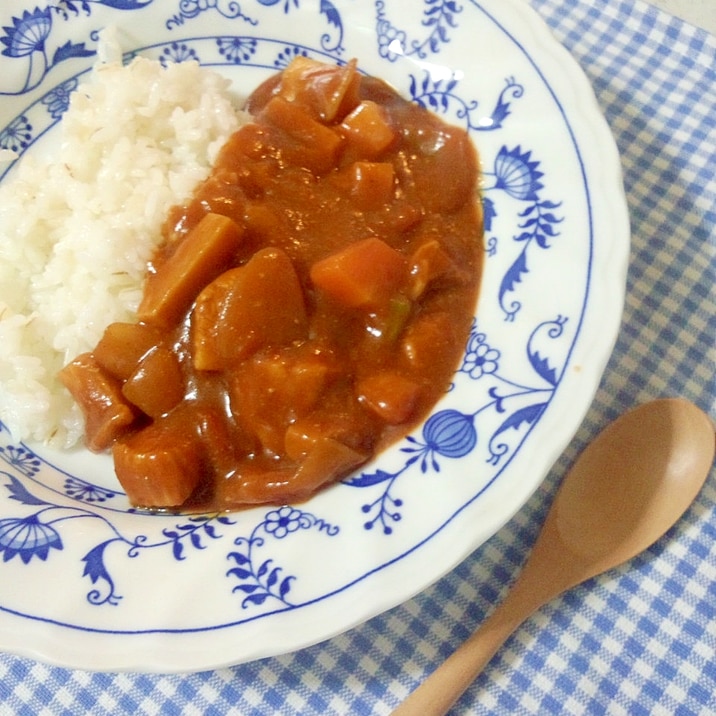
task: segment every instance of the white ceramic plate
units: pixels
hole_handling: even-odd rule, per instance
[[[480,152],[483,170],[487,253],[484,280],[474,328],[453,387],[423,426],[360,472],[298,507],[260,508],[221,516],[144,515],[133,512],[115,481],[109,460],[87,454],[62,455],[37,446],[15,444],[5,429],[0,436],[0,648],[71,667],[109,670],[184,671],[205,669],[290,651],[339,633],[407,599],[447,572],[503,525],[527,500],[572,436],[590,404],[615,339],[621,315],[629,243],[628,224],[617,152],[585,77],[525,3],[502,0],[412,3],[329,0],[214,0],[63,0],[53,9],[36,0],[3,4],[0,21],[0,147],[32,153],[43,134],[49,142],[70,90],[95,59],[98,29],[113,23],[125,50],[172,62],[193,58],[226,74],[243,95],[298,53],[329,61],[358,57],[361,70],[385,78],[407,97],[468,128]]]

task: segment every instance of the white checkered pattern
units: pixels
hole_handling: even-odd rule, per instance
[[[96,674],[62,669],[0,654],[0,716],[35,716],[67,714],[258,715],[385,715],[467,636],[500,597],[521,566],[556,483],[583,444],[616,415],[638,402],[663,395],[684,395],[716,415],[716,81],[716,39],[641,2],[629,0],[529,0],[588,74],[620,148],[633,226],[633,245],[626,306],[621,334],[594,404],[575,440],[541,488],[521,513],[462,565],[418,597],[348,633],[297,653],[213,672],[186,675]],[[595,714],[634,716],[716,714],[716,480],[713,474],[695,505],[669,535],[633,563],[578,588],[536,614],[509,641],[456,707],[457,714]]]

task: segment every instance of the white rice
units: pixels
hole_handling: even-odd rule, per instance
[[[160,228],[171,206],[187,199],[198,181],[206,176],[219,148],[248,116],[234,110],[226,79],[193,63],[171,64],[165,69],[157,62],[137,57],[128,67],[107,56],[119,53],[104,47],[105,61],[97,64],[89,80],[78,88],[58,128],[51,159],[23,158],[12,177],[0,186],[0,418],[17,439],[43,441],[58,447],[70,447],[82,437],[83,424],[78,410],[56,376],[63,365],[80,353],[92,349],[109,322],[131,320],[139,302],[146,263],[160,237]]]

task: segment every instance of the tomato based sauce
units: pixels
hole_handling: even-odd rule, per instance
[[[163,242],[150,263],[137,323],[111,324],[93,352],[82,355],[63,369],[61,378],[85,412],[86,444],[95,451],[112,450],[117,477],[135,506],[225,510],[249,505],[301,500],[350,473],[425,417],[450,384],[468,336],[478,292],[482,252],[482,227],[477,194],[477,157],[466,133],[402,98],[382,81],[359,75],[353,62],[338,68],[300,58],[256,90],[247,103],[255,121],[240,128],[224,146],[211,173],[187,205],[174,207],[164,226]]]

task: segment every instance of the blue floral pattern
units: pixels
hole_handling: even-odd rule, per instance
[[[440,114],[446,114],[453,112],[456,117],[463,122],[465,129],[476,132],[494,131],[500,129],[510,113],[510,101],[522,96],[525,89],[512,78],[507,78],[503,87],[489,115],[483,113],[477,100],[467,100],[462,97],[458,87],[460,81],[454,76],[448,80],[441,78],[433,79],[427,71],[420,82],[414,75],[410,75],[410,96],[417,104]]]
[[[41,522],[37,513],[24,518],[10,518],[0,519],[0,552],[5,563],[18,555],[26,565],[34,556],[43,561],[47,559],[50,549],[62,550],[62,542],[58,532],[51,524]]]
[[[0,91],[0,95],[5,94],[22,94],[38,86],[52,67],[72,58],[91,57],[95,52],[86,48],[85,42],[73,42],[69,39],[61,45],[54,45],[54,52],[50,54],[50,38],[53,28],[53,11],[51,5],[44,8],[35,8],[32,12],[25,10],[20,17],[13,17],[11,25],[3,26],[0,41],[5,47],[1,54],[7,57],[22,60],[26,69],[23,84],[14,90]]]
[[[188,61],[193,61],[200,62],[200,58],[194,48],[183,42],[173,42],[163,49],[159,59],[162,65],[165,67],[170,64]]]
[[[439,53],[442,46],[450,42],[450,32],[457,28],[463,8],[453,0],[425,0],[420,25],[423,32],[422,37],[409,39],[406,32],[395,27],[387,17],[385,0],[378,0],[376,4],[377,18],[377,30],[379,53],[385,58],[393,61],[399,56],[412,55],[425,60],[429,55]]]
[[[133,630],[116,619],[147,598],[139,575],[161,564],[162,582],[152,584],[170,601],[200,567],[228,612],[207,617],[197,630],[232,626],[326,601],[400,562],[503,476],[524,443],[539,428],[567,374],[588,298],[587,279],[575,289],[554,286],[554,301],[534,300],[541,280],[566,246],[592,240],[575,223],[576,210],[564,197],[564,181],[556,179],[556,160],[526,130],[542,87],[527,61],[508,64],[489,82],[469,74],[455,57],[465,57],[473,41],[460,30],[466,22],[491,22],[480,3],[422,0],[402,16],[389,14],[397,5],[378,0],[361,4],[332,0],[170,0],[65,0],[51,4],[39,1],[25,10],[3,9],[0,32],[4,74],[0,73],[0,92],[4,105],[0,125],[0,148],[23,154],[60,121],[71,96],[96,57],[97,29],[130,16],[138,39],[125,49],[127,60],[140,53],[165,64],[193,61],[218,68],[240,86],[245,77],[253,85],[298,55],[339,63],[357,55],[362,69],[384,75],[410,99],[466,129],[476,140],[484,172],[481,196],[485,228],[485,272],[490,278],[450,390],[422,426],[358,472],[305,505],[287,505],[227,514],[148,513],[132,508],[110,474],[93,464],[77,475],[39,447],[18,444],[0,424],[0,553],[8,568],[26,570],[46,584],[59,569],[76,591],[76,614],[86,614],[94,632]],[[370,564],[346,556],[364,541]],[[148,38],[142,30],[144,17],[152,17],[156,31]],[[162,622],[141,627],[160,632],[171,629]],[[352,17],[359,12],[361,33],[354,34]],[[424,493],[437,497],[425,511]],[[566,144],[562,164],[576,151]],[[0,182],[13,165],[0,165]],[[452,490],[456,503],[442,498]]]
[[[474,323],[459,372],[485,385],[486,400],[473,412],[467,413],[451,408],[440,410],[429,417],[422,429],[422,439],[409,435],[401,451],[409,456],[396,471],[379,470],[357,474],[344,481],[346,485],[359,488],[372,488],[380,486],[373,501],[362,505],[360,510],[370,518],[363,525],[370,531],[379,523],[385,536],[393,533],[395,523],[400,521],[404,499],[395,496],[395,483],[414,466],[419,466],[421,474],[441,472],[440,458],[457,459],[464,458],[478,446],[478,435],[482,435],[486,448],[486,462],[496,468],[521,444],[522,438],[539,420],[559,382],[559,370],[548,355],[543,355],[546,336],[548,344],[564,337],[566,318],[559,316],[553,320],[541,323],[532,332],[526,347],[528,359],[534,373],[535,381],[529,385],[514,380],[499,371],[500,351],[490,347],[487,337]],[[488,427],[484,430],[479,426],[484,422]]]
[[[266,537],[271,537],[276,540],[283,540],[299,530],[314,528],[331,536],[337,535],[340,529],[336,526],[331,525],[309,513],[290,506],[284,506],[268,512],[249,537],[239,537],[234,540],[237,549],[228,554],[228,559],[237,565],[228,570],[227,574],[240,582],[232,590],[243,595],[242,608],[246,608],[252,605],[261,605],[269,599],[277,601],[285,607],[293,606],[289,599],[292,582],[297,578],[292,575],[284,575],[282,567],[276,566],[272,558],[261,559],[257,557],[258,550],[265,545]]]
[[[11,122],[0,132],[0,148],[10,150],[19,154],[29,146],[33,138],[33,128],[26,115],[22,115]]]
[[[11,500],[33,509],[27,514],[0,519],[0,552],[5,563],[18,556],[27,565],[34,559],[47,560],[52,550],[63,551],[60,524],[79,519],[98,519],[98,514],[91,509],[94,505],[105,503],[119,494],[73,477],[66,478],[63,489],[66,498],[81,504],[70,508],[64,501],[53,501],[37,495],[31,487],[9,472],[0,471],[0,477]],[[91,548],[82,558],[84,565],[82,576],[90,581],[86,601],[93,606],[118,606],[122,599],[110,562],[121,552],[133,559],[150,550],[168,549],[176,562],[185,561],[190,551],[206,550],[211,542],[222,540],[221,527],[234,527],[235,521],[226,514],[200,515],[185,518],[151,536],[144,534],[126,534],[112,527],[112,536]],[[284,541],[297,531],[313,528],[329,537],[337,536],[339,528],[311,514],[289,506],[268,511],[248,537],[240,536],[233,538],[234,549],[228,552],[227,559],[236,564],[225,575],[240,582],[231,591],[243,593],[242,608],[261,606],[269,597],[278,600],[285,607],[292,606],[287,598],[296,575],[282,575],[283,567],[274,566],[272,558],[268,557],[256,564],[267,537]],[[26,448],[6,447],[0,454],[5,462],[22,470],[26,476],[36,475],[42,462]],[[110,527],[112,522],[99,516]]]

